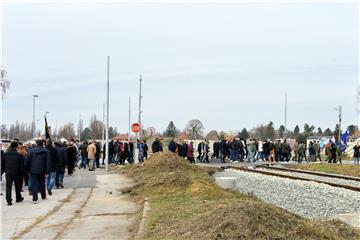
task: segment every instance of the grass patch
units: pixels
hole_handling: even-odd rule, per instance
[[[208,170],[191,164],[171,153],[157,153],[143,164],[128,166],[120,169],[130,176],[136,179],[137,185],[129,190],[132,195],[137,198],[148,198],[150,205],[147,228],[145,239],[185,239],[189,240],[228,239],[346,239],[360,239],[360,234],[340,221],[323,222],[304,219],[287,211],[263,202],[254,197],[242,194],[236,191],[224,190],[216,185]]]
[[[360,177],[360,166],[358,165],[354,165],[336,164],[320,163],[318,164],[308,164],[304,165],[304,164],[299,165],[295,164],[287,165],[288,167],[298,169],[313,171],[317,171],[327,173],[339,174],[343,175],[347,175],[351,176]]]

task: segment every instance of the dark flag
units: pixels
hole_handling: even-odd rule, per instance
[[[47,139],[51,140],[50,131],[47,121],[46,116],[45,117],[45,133],[46,139]]]

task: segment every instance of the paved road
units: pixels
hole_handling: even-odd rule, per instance
[[[130,235],[129,227],[135,224],[136,214],[140,213],[141,206],[136,203],[130,201],[128,197],[120,192],[122,188],[130,186],[133,182],[124,176],[117,174],[105,173],[104,169],[98,169],[94,173],[87,170],[77,170],[73,176],[66,176],[64,180],[65,189],[55,189],[52,196],[48,196],[47,200],[40,200],[38,204],[33,204],[31,200],[31,196],[24,192],[25,201],[21,203],[15,203],[11,206],[7,206],[3,193],[2,200],[2,224],[1,239],[15,239],[19,238],[28,239],[127,239]],[[2,192],[5,193],[5,183],[2,183]]]

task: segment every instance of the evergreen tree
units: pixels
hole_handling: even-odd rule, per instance
[[[324,131],[323,136],[332,136],[332,130],[331,132],[330,128],[328,128]]]
[[[179,131],[177,129],[173,122],[174,121],[170,121],[170,122],[167,128],[163,134],[163,136],[168,137],[175,137],[177,136]]]
[[[281,125],[278,130],[278,134],[279,138],[283,138],[285,134],[285,126]]]
[[[270,122],[269,124],[265,126],[264,133],[264,137],[267,139],[272,139],[272,141],[275,137],[275,131],[273,122]]]
[[[296,125],[294,129],[294,135],[297,137],[300,133],[300,129],[298,125]]]
[[[249,134],[246,128],[244,128],[238,135],[239,139],[240,138],[246,139],[245,140],[249,138]]]

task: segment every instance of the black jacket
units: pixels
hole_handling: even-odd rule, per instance
[[[177,145],[175,142],[176,141],[172,141],[169,143],[168,150],[174,153],[175,153],[178,146]],[[154,150],[153,151],[154,153]]]
[[[25,164],[27,172],[31,174],[45,174],[50,172],[50,168],[51,164],[50,155],[49,151],[46,148],[42,147],[36,147],[32,149],[31,149],[27,155],[26,158]]]
[[[158,152],[163,151],[163,148],[161,143],[159,142],[161,141],[154,141],[152,145],[152,152],[154,153]]]
[[[4,155],[3,156],[3,166],[5,173],[14,175],[19,176],[23,176],[25,175],[25,171],[24,158],[18,153],[16,149],[12,148],[8,148],[8,149]]]
[[[88,155],[87,151],[88,143],[87,145],[84,141],[84,143],[80,145],[80,152],[82,157],[86,157],[87,159],[87,153]]]
[[[57,150],[58,154],[58,160],[57,169],[55,169],[59,172],[65,172],[65,166],[66,166],[68,161],[67,160],[67,151],[66,147],[62,147],[60,146],[55,148]]]
[[[50,172],[56,172],[58,163],[59,161],[58,151],[53,147],[49,147],[51,148],[48,148],[48,150],[50,154],[51,163],[50,168]]]

